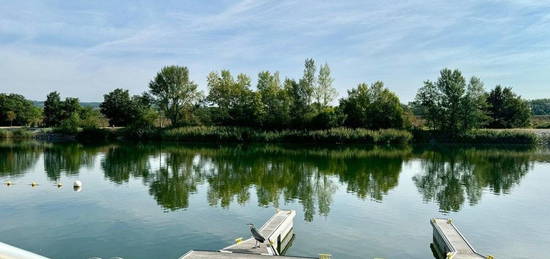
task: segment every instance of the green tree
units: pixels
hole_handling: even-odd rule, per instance
[[[489,113],[491,117],[491,121],[488,126],[491,128],[515,128],[528,126],[531,115],[531,111],[527,102],[519,96],[514,93],[510,87],[502,87],[499,85],[494,88],[489,94],[487,99],[489,104]]]
[[[484,125],[486,118],[482,112],[485,106],[483,85],[479,79],[474,77],[470,81],[467,88],[465,79],[459,70],[442,69],[440,73],[440,76],[436,82],[429,81],[425,81],[423,87],[418,90],[415,102],[422,111],[423,116],[427,121],[429,126],[434,129],[446,131],[447,133],[456,134]]]
[[[7,111],[6,113],[6,117],[7,119],[10,123],[10,127],[13,126],[13,122],[16,118],[16,116],[15,112],[11,111]]]
[[[129,109],[131,112],[130,120],[132,121],[127,125],[135,129],[140,129],[145,130],[153,128],[155,125],[155,121],[157,121],[159,117],[158,112],[153,108],[154,98],[145,92],[143,95],[136,95],[132,97],[131,101],[131,105]]]
[[[263,117],[265,113],[260,94],[251,90],[250,87],[251,81],[249,77],[243,74],[239,74],[236,81],[232,76],[229,70],[222,70],[220,75],[216,72],[212,72],[208,75],[207,82],[208,80],[209,93],[207,97],[207,101],[216,106],[216,111],[213,120],[223,125],[252,126],[261,126]]]
[[[268,71],[263,71],[258,74],[258,81],[257,88],[260,95],[262,103],[264,107],[265,115],[263,119],[263,126],[269,128],[281,128],[288,127],[290,124],[291,101],[287,92],[281,86],[279,74],[278,72],[272,74]]]
[[[99,110],[95,109],[91,107],[82,107],[82,108],[79,113],[79,115],[80,121],[79,126],[83,128],[98,128],[102,123],[102,116]]]
[[[40,110],[38,107],[34,106],[33,102],[26,99],[21,95],[15,94],[0,94],[0,125],[28,125],[33,124],[36,120],[40,118]],[[14,113],[15,117],[11,119],[10,111]]]
[[[307,59],[305,60],[304,69],[304,73],[302,79],[301,78],[299,82],[300,90],[302,97],[303,97],[306,104],[309,105],[311,104],[314,91],[316,87],[316,68],[315,61],[312,59]]]
[[[398,97],[384,86],[382,82],[378,81],[370,86],[365,83],[358,84],[358,87],[348,91],[348,97],[340,100],[340,106],[345,116],[344,125],[351,127],[360,127],[373,129],[388,128],[402,128],[405,124],[405,119],[403,107],[401,105]]]
[[[133,113],[132,109],[132,100],[130,96],[129,91],[118,88],[109,93],[104,95],[104,101],[100,104],[100,108],[101,112],[109,119],[110,126],[126,126],[132,122],[132,117]]]
[[[82,107],[80,103],[78,98],[68,97],[62,103],[62,111],[61,120],[63,120],[67,119],[71,117],[75,114],[79,117]]]
[[[60,98],[60,94],[57,92],[52,92],[47,95],[46,101],[44,103],[44,107],[43,111],[44,117],[44,126],[51,127],[59,125],[62,119],[62,113],[63,109],[62,106],[62,102]]]
[[[319,75],[316,87],[314,89],[313,95],[314,95],[317,103],[321,109],[327,107],[333,100],[337,95],[337,90],[331,86],[334,80],[331,76],[330,68],[327,63],[323,65],[322,64],[319,71]]]
[[[197,84],[190,80],[189,75],[189,71],[187,67],[175,66],[168,66],[161,69],[150,83],[149,86],[150,92],[155,98],[156,103],[161,110],[171,122],[173,126],[179,125],[184,123],[185,119],[191,116],[193,105],[200,99],[201,94],[197,89]]]
[[[487,95],[484,89],[484,84],[480,79],[476,77],[472,77],[467,87],[466,94],[464,98],[462,106],[463,108],[463,113],[462,117],[464,121],[463,124],[464,129],[480,128],[486,125],[489,121],[490,117],[486,113],[488,106],[487,99]]]

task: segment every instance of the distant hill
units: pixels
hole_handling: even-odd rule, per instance
[[[99,108],[99,105],[102,103],[100,102],[80,102],[81,106],[86,107]],[[42,108],[44,107],[44,101],[32,101],[35,106]]]

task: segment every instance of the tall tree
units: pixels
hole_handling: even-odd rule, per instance
[[[250,89],[251,81],[249,77],[240,73],[235,81],[229,70],[222,70],[221,75],[216,72],[212,72],[208,75],[207,82],[208,80],[209,93],[207,97],[207,101],[214,105],[216,109],[214,120],[223,125],[233,125],[256,126],[261,125],[262,119],[265,113],[260,94],[255,92]]]
[[[484,84],[480,79],[476,77],[472,77],[469,82],[466,91],[466,95],[464,98],[462,106],[463,108],[463,113],[462,117],[464,118],[463,124],[463,128],[467,129],[484,127],[489,121],[490,117],[486,113],[488,106],[487,99],[487,95],[484,89]]]
[[[197,88],[197,84],[190,80],[189,75],[189,71],[187,67],[175,66],[168,66],[161,69],[161,70],[149,84],[150,93],[155,97],[156,102],[161,110],[166,116],[171,121],[172,125],[178,125],[183,123],[185,116],[190,116],[191,110],[194,104],[199,100],[201,95]]]
[[[82,109],[82,106],[81,106],[78,98],[68,97],[62,102],[62,114],[61,119],[63,120],[67,119],[76,114],[79,118],[80,113]]]
[[[346,117],[344,123],[347,127],[360,127],[373,129],[388,128],[403,128],[405,121],[404,111],[397,96],[385,87],[382,82],[378,81],[370,86],[365,83],[358,84],[358,87],[348,91],[348,97],[340,100],[340,106]]]
[[[265,111],[265,115],[263,119],[263,126],[271,128],[273,127],[278,128],[283,128],[289,126],[290,120],[291,101],[288,94],[281,86],[280,80],[278,71],[272,74],[268,71],[263,71],[258,74],[258,82],[257,87]]]
[[[13,122],[16,118],[16,113],[13,111],[7,111],[6,113],[6,117],[7,119],[10,123],[10,127],[13,126]]]
[[[62,102],[60,98],[60,94],[57,92],[52,92],[47,95],[46,101],[44,103],[44,112],[43,110],[44,118],[44,122],[45,126],[50,127],[59,125],[62,119],[62,115],[63,111]]]
[[[300,90],[301,94],[306,102],[307,105],[310,105],[312,101],[313,93],[316,86],[316,68],[315,61],[312,59],[307,59],[305,60],[304,69],[304,73],[302,79],[301,78],[299,82]]]
[[[327,63],[320,67],[318,79],[316,87],[314,88],[314,92],[313,94],[315,98],[317,103],[320,107],[320,108],[324,108],[328,106],[333,100],[337,95],[337,90],[331,86],[334,80],[331,76],[330,68]]]
[[[30,125],[36,122],[37,119],[40,119],[40,110],[38,107],[34,106],[33,102],[26,99],[21,95],[15,94],[0,94],[0,125]]]
[[[479,82],[475,78],[469,90],[466,89],[466,81],[459,70],[442,69],[440,73],[440,76],[436,82],[426,81],[423,87],[419,89],[415,101],[423,111],[424,117],[432,128],[445,131],[451,134],[457,134],[468,130],[479,125],[482,120],[476,119],[474,122],[470,117],[470,113],[465,111],[465,107],[474,109],[477,112],[482,105],[482,98],[479,96],[481,91]]]
[[[112,126],[127,126],[131,122],[132,112],[132,101],[130,97],[129,91],[118,88],[109,93],[104,95],[104,101],[100,104],[100,108],[101,112],[109,119],[109,124]]]
[[[490,92],[487,99],[489,104],[489,113],[491,117],[491,121],[488,127],[495,128],[509,128],[524,127],[528,126],[531,115],[531,111],[527,102],[513,92],[511,88],[507,87],[502,88],[499,84]]]

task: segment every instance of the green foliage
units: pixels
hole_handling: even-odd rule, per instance
[[[52,92],[47,95],[46,101],[44,103],[44,125],[48,127],[57,126],[60,122],[62,119],[62,102],[60,98],[60,94],[57,92]]]
[[[216,72],[211,72],[207,78],[209,90],[209,94],[206,99],[216,107],[213,120],[216,124],[225,125],[253,126],[260,125],[265,114],[264,106],[262,102],[262,98],[260,93],[252,91],[250,88],[251,81],[249,77],[243,74],[239,74],[236,81],[232,76],[229,70],[222,70],[220,75]]]
[[[489,93],[488,99],[489,106],[488,110],[492,119],[489,125],[490,128],[513,128],[528,127],[531,113],[528,103],[519,96],[512,92],[512,88],[498,86]]]
[[[264,131],[251,128],[235,127],[201,126],[195,127],[183,127],[164,130],[160,133],[160,138],[164,140],[177,141],[200,142],[252,142],[275,143],[316,143],[339,144],[344,143],[367,144],[406,144],[412,139],[412,135],[408,131],[390,129],[376,131],[363,129],[335,128],[322,130],[304,131],[291,130],[271,131]]]
[[[539,141],[537,135],[531,132],[516,130],[501,130],[481,129],[479,130],[473,130],[457,134],[450,134],[449,132],[441,131],[435,131],[417,130],[413,131],[414,139],[414,143],[426,143],[430,142],[443,143],[478,144],[522,144],[531,145],[535,144]]]
[[[258,74],[258,81],[257,88],[260,95],[265,113],[264,117],[262,119],[262,125],[266,128],[285,128],[290,126],[291,120],[291,114],[292,100],[289,92],[281,86],[280,80],[278,72],[272,74],[268,71],[263,71]]]
[[[34,133],[33,132],[23,128],[18,128],[20,129],[8,130],[0,129],[0,139],[29,139],[34,137]]]
[[[0,94],[0,126],[10,126],[14,125],[19,126],[28,126],[35,125],[40,117],[41,116],[40,109],[34,106],[32,102],[26,99],[22,95],[14,94]]]
[[[550,99],[546,98],[547,99],[537,99],[531,100],[528,102],[530,107],[533,114],[534,115],[550,115]]]
[[[357,88],[348,91],[348,97],[341,100],[339,105],[346,116],[344,123],[345,126],[357,128],[381,129],[382,128],[403,128],[405,124],[405,120],[404,111],[397,96],[392,92],[385,88],[382,82],[378,81],[370,86],[365,83],[359,84]]]
[[[130,97],[129,91],[118,88],[109,93],[104,95],[104,101],[100,104],[100,108],[101,112],[109,119],[110,126],[126,126],[132,122],[133,111],[132,108],[132,101]]]
[[[342,109],[330,107],[323,107],[311,120],[311,128],[318,129],[325,129],[338,127],[342,124],[345,117],[341,110]]]
[[[473,77],[466,87],[466,81],[459,70],[444,69],[440,72],[440,76],[436,82],[426,81],[423,87],[418,91],[415,102],[422,111],[424,117],[432,129],[447,131],[451,134],[458,134],[483,125],[486,123],[487,118],[483,110],[486,106],[483,87],[483,83],[477,78]]]
[[[486,125],[490,119],[490,118],[486,113],[487,108],[488,109],[487,96],[485,92],[483,83],[480,79],[476,77],[472,77],[467,87],[466,95],[462,101],[462,107],[463,129],[471,129],[480,128]]]
[[[314,89],[313,94],[315,98],[318,105],[322,108],[327,107],[337,95],[337,91],[331,86],[334,80],[330,74],[330,69],[327,63],[323,65],[321,65],[317,82],[318,82],[317,86]]]
[[[307,59],[305,60],[303,76],[299,81],[300,92],[301,98],[306,105],[310,105],[312,101],[313,94],[315,90],[317,81],[315,75],[316,71],[316,67],[314,59]]]
[[[78,114],[79,113],[72,113],[69,117],[60,122],[58,127],[55,128],[55,132],[72,135],[78,133],[80,122],[80,118]]]
[[[191,115],[193,106],[201,98],[201,94],[197,89],[197,84],[190,80],[189,75],[189,71],[187,67],[173,66],[167,66],[162,69],[149,84],[150,93],[155,97],[155,102],[164,114],[171,122],[173,126],[185,124],[185,122]]]
[[[66,132],[71,132],[70,129],[75,122],[78,128],[80,121],[82,115],[87,116],[86,119],[87,126],[90,126],[93,120],[91,112],[92,108],[89,107],[84,112],[80,103],[78,98],[73,98],[69,97],[62,101],[61,102],[59,93],[55,92],[51,92],[47,97],[47,99],[44,103],[44,125],[51,127],[58,127],[61,131]],[[82,114],[83,111],[85,114]]]
[[[79,122],[79,126],[86,129],[91,128],[95,128],[99,127],[101,123],[102,117],[101,113],[96,109],[89,107],[84,107],[80,109],[79,114],[78,116],[80,120]]]

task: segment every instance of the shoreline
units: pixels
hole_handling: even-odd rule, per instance
[[[481,129],[458,135],[451,135],[441,132],[422,130],[403,130],[387,129],[377,130],[342,128],[335,128],[320,130],[266,130],[253,128],[212,126],[187,126],[175,128],[158,128],[146,130],[134,130],[126,128],[106,128],[84,129],[74,134],[61,133],[49,128],[29,128],[17,127],[0,129],[0,139],[32,139],[49,142],[105,142],[125,140],[153,142],[211,143],[221,144],[226,143],[304,144],[308,145],[331,144],[389,145],[430,144],[455,144],[478,145],[494,144],[513,145],[517,144],[524,145],[550,145],[550,129]]]

